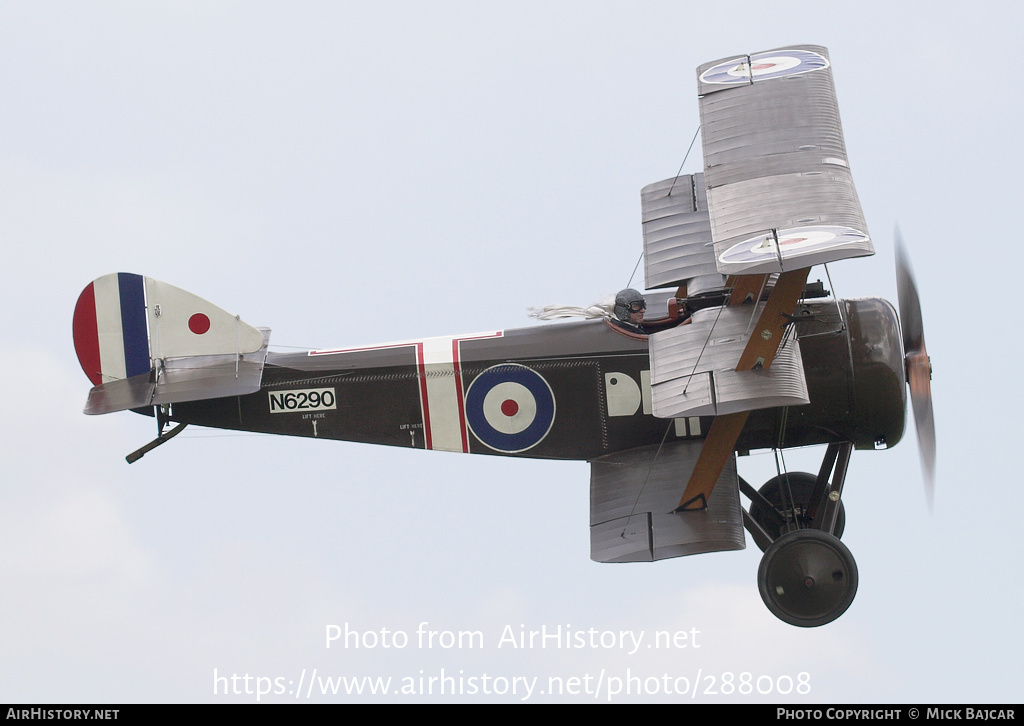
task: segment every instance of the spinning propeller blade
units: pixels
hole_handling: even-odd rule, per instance
[[[905,356],[907,382],[909,386],[917,433],[925,483],[926,501],[931,512],[934,499],[934,476],[936,449],[933,413],[930,387],[931,365],[926,349],[920,303],[912,271],[899,229],[894,230],[899,309]]]

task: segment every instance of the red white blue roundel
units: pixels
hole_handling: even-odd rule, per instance
[[[749,57],[749,65],[745,58],[727,61],[716,65],[701,74],[700,81],[709,84],[745,84],[754,81],[799,74],[828,67],[829,63],[825,57],[812,51],[796,49],[786,49],[755,54]]]
[[[762,234],[734,245],[719,255],[719,261],[725,265],[763,261],[767,258],[777,258],[780,253],[784,259],[806,254],[863,242],[868,239],[867,235],[851,228],[836,226],[811,226],[778,231],[778,251],[773,236],[769,234]]]
[[[518,453],[529,449],[541,442],[552,428],[555,412],[555,399],[549,384],[536,372],[522,365],[509,363],[497,365],[487,369],[474,379],[466,394],[465,402],[467,422],[474,436],[491,449],[508,453]]]

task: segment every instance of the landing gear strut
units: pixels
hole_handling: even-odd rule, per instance
[[[750,507],[750,516],[768,533],[775,539],[792,530],[813,528],[814,515],[816,508],[814,496],[817,479],[815,475],[804,472],[792,472],[772,478],[757,491],[771,504],[768,508],[760,500],[752,501]],[[841,538],[845,527],[845,510],[840,500],[833,533],[837,538]]]
[[[828,445],[819,475],[792,473],[773,478],[757,491],[740,478],[740,489],[751,501],[749,512],[743,511],[744,525],[764,554],[758,572],[758,586],[763,600],[771,612],[786,623],[802,627],[815,627],[832,622],[848,609],[856,594],[858,581],[857,565],[850,551],[840,540],[845,524],[841,493],[853,446],[852,442]]]

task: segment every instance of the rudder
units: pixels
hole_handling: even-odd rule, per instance
[[[130,273],[115,273],[98,278],[84,289],[77,302],[72,326],[76,352],[83,370],[94,386],[85,413],[101,413],[158,404],[245,394],[259,388],[270,330],[256,328],[196,295],[154,279]]]

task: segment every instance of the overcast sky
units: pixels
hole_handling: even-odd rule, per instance
[[[1019,425],[1012,279],[1023,259],[1013,220],[1020,210],[1020,7],[997,3],[381,2],[1,2],[0,7],[0,228],[6,284],[0,288],[0,437],[0,702],[255,701],[255,694],[224,695],[230,675],[259,677],[281,691],[262,700],[295,701],[299,679],[363,676],[401,679],[453,675],[499,690],[513,678],[605,678],[648,678],[690,679],[702,701],[881,702],[1019,701],[1021,627]],[[916,269],[932,363],[939,452],[935,512],[927,513],[913,431],[892,451],[855,453],[845,488],[846,542],[860,565],[860,592],[846,615],[822,629],[793,629],[769,614],[757,593],[758,548],[643,565],[599,565],[589,560],[587,463],[531,461],[192,430],[129,467],[123,457],[155,436],[154,420],[129,414],[87,418],[81,412],[89,386],[71,345],[71,315],[81,288],[104,273],[135,271],[185,288],[272,332],[276,346],[342,346],[530,325],[525,308],[550,303],[585,305],[626,285],[640,252],[639,189],[676,173],[698,124],[694,68],[704,61],[793,43],[820,43],[830,50],[851,165],[877,254],[830,267],[838,295],[896,298],[891,229],[899,221]],[[498,648],[503,631],[559,627],[620,633],[688,632],[687,648]],[[328,625],[407,634],[405,648],[324,647]],[[482,632],[483,648],[419,647],[415,632],[424,621],[428,630]],[[361,696],[369,701],[520,700],[517,694]],[[759,485],[776,471],[770,454],[740,459],[740,475]],[[727,674],[749,673],[770,695],[729,693]],[[822,451],[786,452],[789,469],[817,471]],[[619,695],[612,700],[690,700],[687,695]],[[595,695],[554,696],[533,691],[529,700],[591,701]],[[811,692],[778,696],[787,676]],[[683,171],[701,169],[696,149]],[[313,694],[311,701],[359,699]]]

